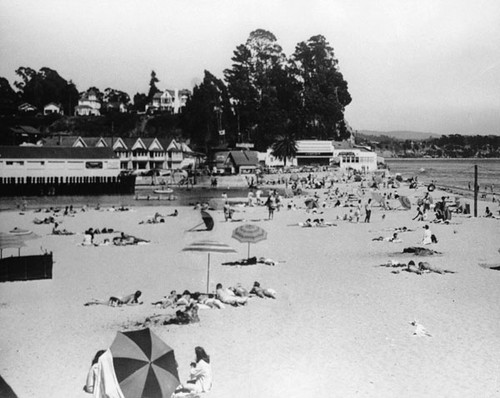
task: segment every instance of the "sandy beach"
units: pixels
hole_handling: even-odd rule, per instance
[[[33,220],[44,213],[11,211],[0,213],[0,230],[5,233],[15,227],[30,229],[41,237],[27,242],[22,254],[40,253],[41,248],[54,252],[53,280],[1,283],[0,288],[0,373],[19,397],[90,397],[82,389],[94,352],[110,347],[117,331],[130,330],[151,315],[173,313],[173,309],[159,309],[150,304],[174,290],[205,291],[208,255],[181,251],[192,241],[211,238],[231,245],[238,253],[211,255],[210,290],[219,282],[228,287],[241,283],[249,289],[255,280],[278,291],[277,300],[254,298],[244,307],[200,310],[199,324],[154,326],[153,330],[174,349],[182,382],[187,378],[195,346],[202,345],[211,356],[214,379],[213,389],[206,397],[223,398],[236,397],[492,397],[500,395],[500,273],[478,264],[500,264],[500,219],[454,215],[449,225],[428,223],[439,242],[428,247],[441,253],[423,258],[401,253],[405,247],[420,246],[425,222],[414,221],[417,199],[426,192],[425,186],[411,191],[404,183],[398,192],[411,198],[412,210],[403,210],[394,199],[394,211],[374,205],[370,224],[339,220],[350,208],[319,207],[317,215],[305,212],[304,197],[293,199],[302,209],[277,211],[273,220],[268,220],[266,207],[237,207],[233,222],[226,222],[221,210],[211,212],[216,225],[212,231],[187,231],[201,221],[200,212],[190,207],[178,208],[179,215],[158,224],[138,224],[156,213],[170,214],[172,207],[134,207],[125,212],[92,209],[69,216],[58,216],[62,227],[77,234],[66,236],[51,235],[52,225],[34,225]],[[225,266],[220,263],[246,258],[247,246],[231,238],[232,229],[247,222],[256,224],[268,231],[268,239],[251,246],[251,255],[267,257],[280,262],[276,265]],[[89,228],[112,228],[152,241],[144,246],[82,246],[83,232]],[[406,261],[427,261],[455,274],[392,272],[392,268],[378,266],[390,260]],[[83,306],[89,299],[128,294],[140,289],[145,304],[133,307]],[[371,240],[377,236],[388,236],[403,225],[413,231],[400,233],[401,243]],[[309,218],[322,218],[337,226],[305,228],[296,225]],[[479,202],[479,215],[483,216],[486,205],[497,213],[498,204]],[[426,328],[429,335],[415,335],[414,321]],[[17,255],[17,249],[5,249],[4,256]],[[354,187],[340,184],[341,190],[350,191]],[[431,195],[437,200],[442,194],[436,190]],[[370,195],[367,188],[363,204]],[[105,235],[95,236],[101,242]]]

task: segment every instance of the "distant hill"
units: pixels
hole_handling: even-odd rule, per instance
[[[364,135],[375,136],[382,136],[382,135],[402,140],[422,140],[432,138],[438,138],[442,135],[434,133],[419,132],[411,131],[380,131],[362,130],[358,130],[357,132]]]

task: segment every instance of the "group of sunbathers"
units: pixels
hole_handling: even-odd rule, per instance
[[[400,268],[404,271],[412,273],[415,273],[420,275],[424,273],[436,273],[440,274],[451,273],[455,273],[455,271],[448,270],[432,265],[427,262],[419,262],[417,266],[413,260],[409,260],[408,264],[399,262],[399,261],[390,260],[387,263],[379,265],[385,267]],[[399,270],[395,270],[391,273],[399,273]]]
[[[262,288],[257,280],[249,291],[239,283],[233,287],[225,288],[220,282],[216,286],[216,290],[215,294],[192,292],[185,290],[182,294],[178,294],[175,290],[171,291],[170,295],[166,296],[160,300],[152,303],[159,308],[166,308],[191,307],[196,305],[200,309],[207,309],[211,308],[222,309],[227,305],[238,306],[246,305],[251,295],[263,298],[276,298],[276,292],[274,289]]]
[[[174,217],[178,216],[178,210],[176,209],[171,213],[166,216],[156,212],[154,216],[147,219],[139,222],[139,224],[150,224],[165,223],[165,218],[168,217]]]
[[[326,221],[322,218],[317,218],[313,220],[309,218],[304,222],[299,222],[298,225],[302,227],[322,227],[335,226],[337,225],[331,222],[327,221]]]

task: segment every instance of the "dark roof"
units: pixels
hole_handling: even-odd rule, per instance
[[[35,128],[30,126],[22,125],[21,126],[17,126],[13,127],[10,128],[11,131],[17,134],[33,134],[37,135],[42,133],[41,132]]]
[[[110,148],[88,148],[66,147],[50,147],[22,146],[0,146],[0,159],[81,159],[108,159],[115,158],[113,150]]]
[[[43,146],[48,147],[56,146],[61,147],[72,147],[75,143],[78,140],[79,136],[50,136],[52,137],[47,137],[43,139]]]
[[[256,166],[259,164],[257,152],[253,151],[231,151],[229,154],[233,160],[236,166]]]

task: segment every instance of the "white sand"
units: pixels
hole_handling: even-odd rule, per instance
[[[55,261],[52,280],[0,284],[0,373],[20,397],[89,397],[82,389],[90,362],[98,349],[109,347],[118,331],[153,314],[173,312],[154,308],[150,303],[175,290],[204,291],[206,284],[207,254],[182,252],[182,248],[194,240],[212,238],[233,245],[238,254],[212,254],[211,289],[218,281],[227,286],[240,282],[249,288],[255,280],[278,291],[278,300],[252,299],[247,307],[200,311],[201,323],[191,325],[153,327],[154,331],[175,349],[181,379],[186,379],[196,344],[203,346],[211,356],[215,382],[210,397],[224,398],[235,397],[491,397],[500,395],[500,272],[479,267],[478,263],[500,263],[500,220],[454,216],[451,225],[429,224],[440,242],[432,247],[444,254],[422,260],[457,272],[453,274],[391,274],[392,269],[376,266],[390,259],[409,261],[412,257],[400,254],[404,247],[419,245],[424,223],[411,220],[417,211],[384,211],[374,206],[371,224],[339,222],[337,227],[303,228],[291,225],[312,216],[303,210],[276,212],[274,221],[268,221],[266,208],[240,208],[235,217],[254,221],[268,231],[268,239],[251,247],[251,255],[264,256],[283,262],[274,267],[259,264],[245,267],[221,266],[222,262],[245,258],[248,246],[231,239],[231,231],[242,222],[224,222],[221,211],[213,212],[216,228],[210,232],[185,232],[200,221],[198,212],[190,208],[179,208],[179,218],[168,217],[165,224],[138,225],[139,221],[156,212],[171,213],[172,208],[137,208],[129,212],[91,211],[64,218],[61,227],[80,233],[72,236],[52,236],[50,225],[33,225],[32,220],[45,214],[9,212],[0,213],[0,230],[5,232],[15,227],[28,228],[41,235],[40,239],[28,241],[23,254],[38,253],[40,246],[53,252]],[[89,227],[109,227],[152,240],[150,245],[126,247],[81,247],[82,232]],[[90,299],[130,293],[142,289],[144,305],[135,307],[82,306]],[[400,234],[403,243],[375,242],[371,238],[393,234],[387,229],[403,226],[417,230]],[[349,209],[337,207],[316,216],[333,221]],[[432,337],[414,337],[412,320],[416,320],[429,331]],[[410,193],[413,204],[416,194],[423,195],[423,189]],[[4,255],[17,255],[17,250],[5,250]],[[480,203],[480,215],[484,213],[485,203]]]

